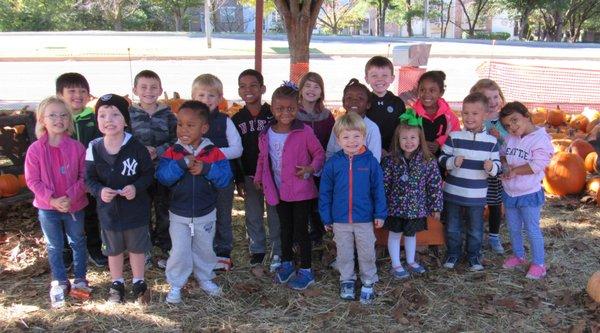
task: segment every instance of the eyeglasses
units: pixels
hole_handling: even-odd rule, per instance
[[[69,115],[67,114],[46,114],[45,117],[51,119],[51,120],[55,120],[59,119],[61,120],[65,120],[69,118]]]

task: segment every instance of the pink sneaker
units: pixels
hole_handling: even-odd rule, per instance
[[[526,278],[537,280],[538,280],[546,276],[546,269],[544,265],[541,265],[531,264],[527,273]]]
[[[526,264],[526,260],[513,255],[514,256],[512,256],[505,260],[502,267],[506,269],[513,269],[519,266],[524,265]]]

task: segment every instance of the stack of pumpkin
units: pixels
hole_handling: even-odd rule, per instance
[[[598,192],[600,185],[600,177],[594,175],[598,173],[596,160],[598,156],[593,144],[600,129],[600,112],[587,108],[580,114],[568,115],[558,107],[552,111],[542,108],[537,108],[533,111],[532,120],[537,126],[545,126],[552,139],[552,144],[555,150],[555,154],[546,170],[543,186],[547,193],[561,196],[580,193],[586,188],[599,199]]]
[[[23,173],[17,176],[10,174],[6,173],[4,174],[0,174],[0,197],[10,197],[15,195],[19,193],[21,189],[27,187]]]

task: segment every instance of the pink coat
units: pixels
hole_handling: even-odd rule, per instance
[[[52,165],[52,160],[49,154],[48,134],[46,134],[31,144],[27,151],[25,162],[25,177],[27,185],[35,196],[33,203],[36,208],[47,210],[54,210],[55,208],[50,205],[50,200],[53,196],[54,192],[54,185],[50,171],[50,168],[57,167]],[[88,203],[86,195],[86,187],[84,182],[85,170],[85,148],[81,143],[71,138],[65,134],[58,147],[62,155],[62,160],[67,162],[70,167],[66,167],[66,175],[67,187],[66,194],[71,200],[71,205],[70,212],[76,212],[84,208]]]
[[[302,166],[311,165],[317,174],[321,169],[325,159],[325,153],[319,141],[310,127],[297,120],[292,123],[292,129],[285,141],[282,155],[281,188],[277,189],[271,170],[269,154],[268,127],[259,135],[259,153],[255,178],[255,182],[261,182],[266,200],[269,205],[274,205],[278,204],[280,200],[291,202],[313,199],[318,197],[318,191],[312,177],[304,179],[295,175],[296,171],[296,166]]]

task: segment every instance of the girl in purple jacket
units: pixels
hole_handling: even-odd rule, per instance
[[[311,267],[311,243],[308,237],[308,215],[310,211],[311,200],[317,198],[318,192],[313,179],[313,175],[321,170],[325,157],[325,153],[319,141],[310,127],[296,119],[298,108],[298,89],[290,84],[286,84],[276,89],[272,97],[271,108],[275,121],[266,128],[259,136],[259,154],[254,182],[257,187],[263,190],[268,205],[275,205],[279,216],[281,228],[280,232],[282,252],[282,265],[276,270],[275,283],[288,283],[293,289],[300,290],[305,289],[314,282],[314,277]],[[300,268],[296,275],[293,261],[293,253],[292,248],[294,243],[299,244],[301,261]]]
[[[33,205],[39,210],[38,214],[46,245],[53,280],[58,281],[66,297],[71,287],[63,261],[64,233],[73,251],[75,281],[72,287],[88,290],[89,286],[86,279],[87,261],[86,239],[84,232],[84,213],[83,208],[88,204],[84,180],[85,168],[85,149],[82,144],[69,137],[73,130],[73,119],[64,102],[56,97],[48,97],[39,104],[36,114],[37,120],[35,131],[38,140],[31,144],[27,151],[25,162],[25,177],[27,185],[35,195]]]

